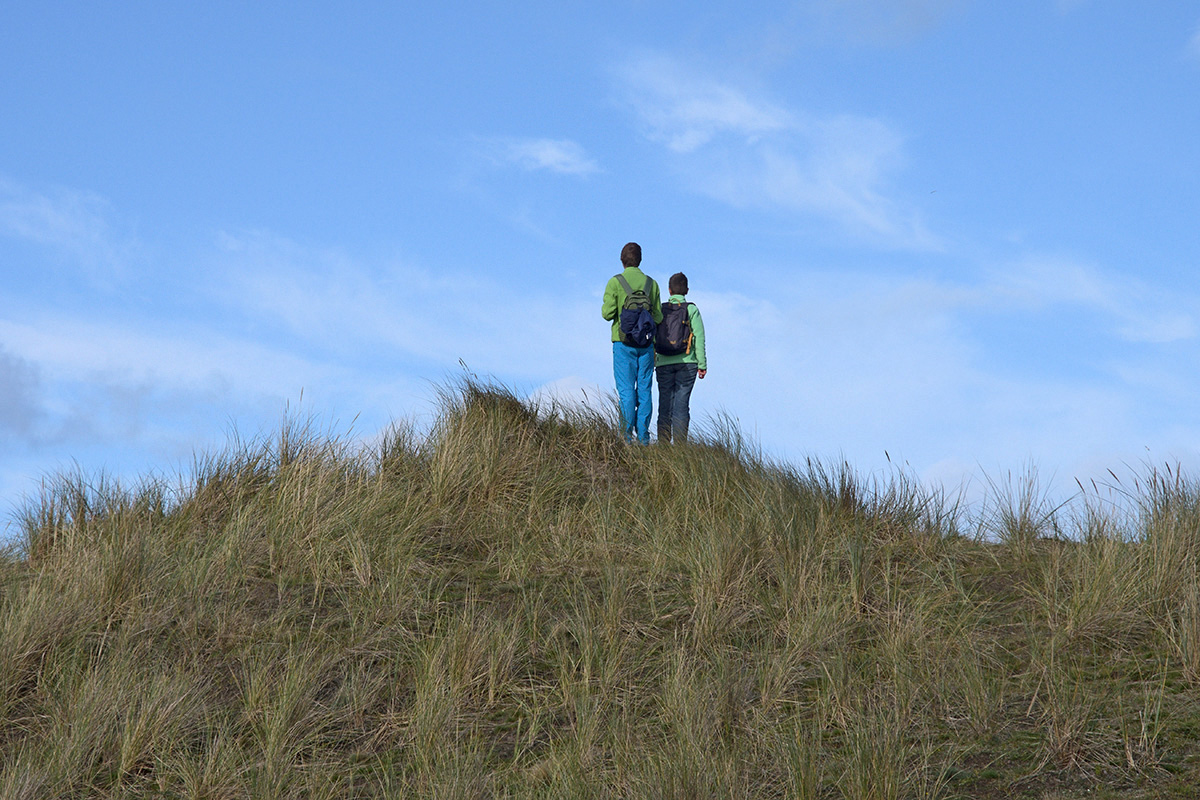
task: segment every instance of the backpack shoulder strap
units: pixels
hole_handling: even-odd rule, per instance
[[[628,283],[625,279],[622,274],[618,274],[614,276],[624,290],[627,296],[632,295],[633,291]]]

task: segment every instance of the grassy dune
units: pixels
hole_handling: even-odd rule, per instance
[[[299,426],[202,460],[178,487],[150,482],[132,490],[65,475],[23,514],[24,551],[0,560],[0,798],[715,798],[1196,797],[1200,770],[1200,486],[1175,474],[1145,474],[1128,498],[1137,511],[1118,515],[1084,495],[1067,508],[1049,508],[1031,482],[997,490],[986,512],[972,519],[910,480],[865,481],[848,470],[769,464],[728,425],[690,446],[627,447],[606,419],[568,408],[539,416],[501,388],[468,383],[448,391],[437,425],[420,436],[399,428],[371,451]]]

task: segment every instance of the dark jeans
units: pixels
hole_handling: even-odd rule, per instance
[[[657,426],[657,433],[659,442],[686,441],[688,434],[690,415],[690,396],[697,377],[698,369],[697,364],[682,363],[658,366],[656,372],[659,390],[659,404]]]

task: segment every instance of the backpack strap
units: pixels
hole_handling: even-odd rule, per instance
[[[633,291],[628,283],[625,279],[622,274],[618,274],[614,276],[626,293],[627,297],[633,294]]]

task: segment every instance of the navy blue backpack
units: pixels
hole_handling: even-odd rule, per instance
[[[647,277],[645,283],[641,289],[634,291],[622,275],[618,273],[615,277],[621,285],[626,294],[625,302],[620,312],[619,329],[622,341],[626,344],[640,348],[648,347],[655,341],[656,326],[651,311],[652,306],[651,291],[654,284],[651,278]]]

